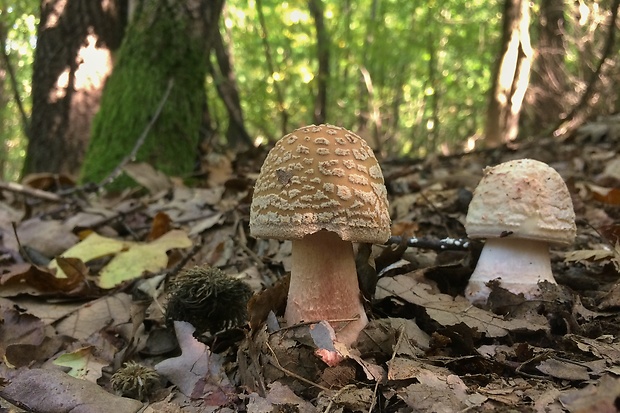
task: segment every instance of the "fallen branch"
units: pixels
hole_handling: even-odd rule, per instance
[[[455,250],[460,251],[467,250],[470,245],[470,241],[466,239],[445,238],[437,240],[437,239],[420,238],[414,237],[404,239],[400,236],[392,236],[387,240],[386,245],[401,245],[405,244],[410,247],[429,249],[439,251]]]
[[[0,189],[8,190],[9,191],[31,197],[41,199],[52,202],[61,203],[66,202],[66,200],[56,194],[46,191],[22,185],[22,184],[11,182],[0,182]]]

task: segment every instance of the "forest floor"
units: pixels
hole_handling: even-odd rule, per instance
[[[248,227],[251,190],[265,154],[208,155],[195,188],[156,173],[146,165],[129,165],[124,169],[144,187],[112,198],[72,191],[65,179],[48,175],[27,177],[27,186],[4,184],[0,191],[0,226],[3,238],[0,261],[0,411],[63,412],[325,412],[616,412],[620,406],[620,118],[590,124],[562,143],[550,138],[448,157],[433,156],[419,160],[387,160],[381,163],[389,195],[393,235],[424,240],[424,248],[398,245],[358,247],[358,276],[373,297],[368,306],[371,322],[353,349],[341,349],[347,359],[331,368],[316,358],[314,350],[334,345],[324,325],[277,330],[276,313],[287,293],[281,280],[290,269],[291,242],[250,238]],[[561,289],[548,289],[540,300],[528,301],[501,290],[489,308],[472,307],[462,295],[480,253],[481,244],[449,241],[467,238],[463,225],[469,201],[485,166],[520,158],[533,158],[548,163],[558,171],[569,186],[577,219],[577,238],[572,246],[552,249],[552,269]],[[222,268],[231,289],[218,290],[222,285],[190,284],[183,319],[194,323],[174,322],[165,314],[172,292],[196,265]],[[244,289],[237,281],[242,281],[256,294],[249,309],[251,333],[245,315]]]

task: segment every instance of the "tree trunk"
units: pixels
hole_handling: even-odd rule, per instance
[[[27,152],[23,173],[41,172],[45,171],[75,175],[78,171],[86,150],[93,116],[98,110],[102,87],[112,68],[111,52],[119,47],[123,34],[126,20],[127,0],[104,1],[100,0],[41,0],[41,15],[34,58],[32,88],[32,111]]]
[[[310,12],[313,17],[315,23],[316,37],[316,43],[318,63],[317,90],[314,107],[314,122],[317,124],[322,124],[326,122],[327,116],[327,96],[329,73],[329,36],[325,27],[324,20],[324,13],[322,0],[308,0]]]
[[[523,100],[529,81],[532,53],[529,35],[529,0],[505,0],[502,35],[502,46],[500,56],[495,69],[488,108],[484,143],[491,147],[514,140],[517,136],[519,127],[519,118]]]
[[[237,149],[246,149],[253,145],[253,141],[246,129],[244,125],[243,112],[241,106],[241,102],[229,50],[225,43],[220,30],[215,30],[213,37],[213,49],[218,63],[219,73],[209,62],[209,70],[215,81],[217,87],[218,93],[224,104],[228,113],[229,122],[226,134],[228,146]]]
[[[530,86],[526,98],[528,111],[525,115],[524,123],[532,130],[546,129],[555,124],[565,111],[563,95],[567,89],[565,63],[566,50],[563,31],[565,26],[565,0],[542,0],[540,7],[540,15],[538,23],[538,38],[536,55],[533,66]]]
[[[134,152],[136,161],[146,162],[162,172],[172,176],[187,176],[192,172],[197,160],[197,148],[205,101],[206,51],[211,44],[210,37],[221,13],[222,1],[204,0],[197,2],[193,0],[180,1],[172,0],[142,0],[137,5],[124,42],[118,53],[118,60],[114,71],[107,81],[101,104],[101,108],[94,121],[92,137],[82,171],[81,181],[102,183]],[[120,177],[109,187],[114,191],[134,184],[128,177]]]
[[[284,92],[282,91],[280,83],[275,79],[273,77],[277,71],[275,65],[273,57],[273,53],[269,42],[267,26],[263,10],[262,0],[256,0],[255,4],[261,30],[261,36],[265,58],[269,72],[269,76],[273,78],[273,85],[276,95],[277,103],[281,121],[281,131],[282,135],[288,134],[289,130],[288,124],[289,120],[289,116],[284,97]]]

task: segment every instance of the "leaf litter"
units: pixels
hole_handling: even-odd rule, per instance
[[[42,199],[4,188],[0,212],[0,230],[3,236],[0,279],[0,396],[3,407],[36,412],[65,411],[167,412],[208,411],[388,411],[444,412],[465,411],[583,412],[616,411],[620,387],[620,283],[618,247],[620,239],[620,161],[617,135],[591,136],[586,128],[560,144],[550,139],[461,155],[381,163],[390,197],[393,235],[425,242],[385,246],[358,246],[358,272],[373,318],[352,348],[343,347],[334,337],[328,324],[281,329],[279,320],[286,298],[286,275],[290,268],[291,242],[252,239],[247,230],[252,187],[264,154],[210,154],[202,164],[205,179],[191,188],[144,165],[128,165],[124,171],[146,189],[115,195],[51,194]],[[439,241],[466,239],[463,224],[468,202],[485,166],[523,157],[543,160],[558,170],[570,187],[578,220],[578,236],[573,247],[552,251],[552,267],[561,289],[547,288],[542,299],[530,303],[494,285],[489,308],[474,307],[461,296],[481,249],[480,243],[460,244],[446,251]],[[195,266],[216,266],[234,280],[245,282],[255,292],[248,306],[248,327],[244,324],[200,334],[186,321],[167,322],[166,308],[171,286],[182,271]],[[136,401],[116,394],[111,377],[129,363],[158,373],[158,383]],[[345,361],[329,367],[316,356],[322,350],[337,351]],[[40,176],[26,180],[33,189],[49,190]]]

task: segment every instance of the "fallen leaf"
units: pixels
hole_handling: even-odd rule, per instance
[[[8,270],[0,276],[0,296],[5,297],[11,297],[25,294],[35,296],[51,296],[82,297],[95,293],[86,280],[84,274],[78,270],[70,272],[68,276],[60,278],[53,274],[50,269],[25,263],[12,265],[4,270]],[[70,259],[66,259],[65,264],[75,266],[75,269],[80,269],[80,264]]]
[[[223,361],[219,355],[212,353],[206,345],[200,342],[193,337],[195,329],[191,324],[181,321],[175,321],[174,326],[179,344],[182,352],[180,356],[167,359],[155,365],[156,371],[165,377],[178,387],[181,392],[187,396],[195,399],[208,397],[217,403],[211,405],[219,405],[228,403],[227,393],[234,390],[223,369]]]
[[[456,299],[448,295],[439,293],[431,294],[427,291],[431,289],[429,285],[417,282],[409,273],[387,278],[382,278],[378,281],[376,297],[379,300],[390,296],[394,296],[423,308],[432,319],[443,326],[448,326],[463,323],[469,327],[483,333],[488,337],[503,337],[511,331],[547,331],[549,327],[545,325],[538,325],[530,320],[520,319],[507,320],[500,316],[473,306],[463,298],[457,297]]]
[[[94,259],[111,255],[115,255],[101,271],[98,281],[100,288],[110,289],[125,281],[140,277],[144,272],[156,272],[165,268],[168,263],[167,251],[174,248],[188,248],[193,244],[184,231],[180,230],[173,230],[149,243],[140,243],[118,240],[101,236],[95,233],[90,234],[82,241],[62,254],[62,258],[77,258],[86,263]],[[57,269],[57,278],[67,278],[66,274],[59,268],[58,261],[54,259],[48,267]]]
[[[564,408],[573,413],[616,413],[618,410],[617,405],[617,401],[620,396],[620,379],[611,377],[607,375],[600,379],[599,383],[595,385],[591,384],[581,389],[574,389],[563,392],[558,398]]]
[[[94,383],[72,377],[62,371],[32,368],[34,369],[21,369],[8,374],[2,374],[5,385],[0,387],[0,396],[8,401],[19,402],[21,407],[33,413],[60,413],[64,412],[85,413],[135,413],[142,409],[142,403],[135,400],[116,396],[106,391],[100,386]]]
[[[58,334],[63,334],[76,339],[85,341],[94,333],[107,327],[111,328],[129,322],[131,314],[132,297],[128,294],[120,292],[84,304],[76,310],[59,321],[55,326]]]
[[[110,364],[94,355],[95,348],[92,346],[85,346],[69,353],[66,353],[59,356],[53,361],[53,364],[64,367],[69,367],[70,371],[66,373],[73,377],[86,380],[95,383],[102,375],[102,368]]]
[[[167,251],[176,248],[187,248],[192,246],[192,242],[187,236],[185,232],[180,230],[174,230],[165,234],[159,238],[147,244],[135,244],[125,251],[119,253],[101,270],[98,282],[100,287],[105,289],[114,287],[125,281],[140,277],[143,273],[148,272],[154,273],[167,267],[168,261]]]
[[[0,308],[0,358],[4,357],[6,348],[10,345],[23,344],[28,344],[37,345],[41,344],[46,336],[45,327],[44,323],[35,316],[28,314],[22,314],[12,308]]]
[[[123,171],[136,182],[144,187],[152,194],[153,194],[170,189],[172,185],[170,178],[163,173],[157,170],[147,163],[128,163],[123,167]]]
[[[565,380],[582,381],[590,380],[590,376],[586,367],[577,364],[559,360],[552,358],[550,358],[543,361],[536,366],[536,369],[543,373],[556,378]]]

